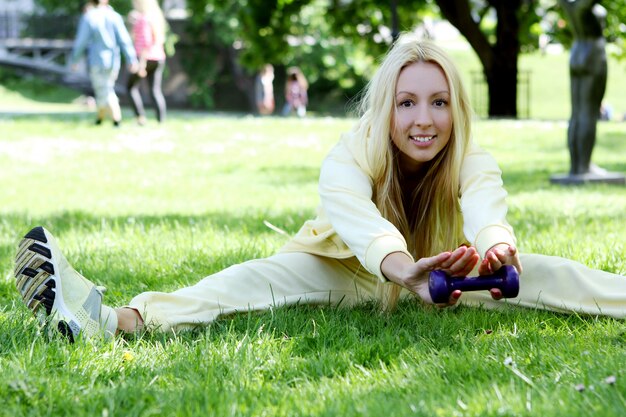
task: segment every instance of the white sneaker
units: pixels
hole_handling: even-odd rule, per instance
[[[36,227],[26,234],[19,245],[15,260],[14,274],[16,278],[16,284],[24,302],[42,322],[66,336],[72,342],[81,334],[85,337],[103,336],[108,337],[115,333],[117,318],[112,308],[102,305],[102,290],[73,269],[61,252],[53,235],[42,227]]]

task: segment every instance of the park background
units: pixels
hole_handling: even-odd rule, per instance
[[[411,30],[430,35],[453,54],[461,69],[478,116],[565,119],[569,116],[569,100],[559,104],[558,99],[569,96],[568,49],[572,39],[567,23],[555,0],[516,0],[512,2],[422,0],[379,2],[367,0],[332,2],[327,0],[255,1],[168,0],[163,2],[170,25],[168,40],[168,57],[164,89],[170,107],[237,112],[254,112],[253,82],[258,70],[267,61],[276,67],[274,86],[278,110],[284,102],[283,93],[285,70],[290,65],[300,66],[309,80],[310,111],[325,115],[345,115],[349,109],[346,104],[358,95],[395,34],[400,31]],[[1,0],[0,5],[0,38],[64,39],[69,41],[73,38],[83,2],[78,0]],[[608,10],[606,36],[608,41],[609,77],[605,99],[616,119],[621,120],[626,112],[626,98],[618,85],[626,70],[623,62],[626,33],[626,2],[618,0],[604,3]],[[61,84],[66,80],[49,72],[20,67],[11,71],[6,60],[0,74],[6,89],[31,72]],[[471,44],[443,16],[447,8],[459,8],[461,17],[452,22],[464,32],[476,29],[482,36]],[[130,0],[114,0],[112,5],[125,16],[131,8]],[[513,73],[502,78],[500,84],[486,83],[491,72],[497,74]],[[122,72],[119,85],[124,85],[126,74]],[[482,64],[492,58],[491,68]]]
[[[239,109],[205,104],[171,109],[166,124],[134,125],[127,107],[122,128],[93,126],[93,115],[78,92],[16,74],[4,74],[0,86],[0,406],[0,416],[384,416],[623,416],[626,409],[626,329],[621,319],[510,308],[500,312],[469,308],[437,310],[406,301],[392,314],[380,314],[377,305],[367,304],[348,310],[326,307],[296,306],[224,318],[207,327],[174,335],[150,334],[130,335],[106,342],[80,340],[72,345],[58,337],[48,337],[19,299],[13,279],[13,259],[19,238],[36,224],[49,228],[58,238],[69,261],[86,276],[107,287],[106,302],[121,306],[137,293],[148,290],[175,290],[235,263],[275,253],[318,206],[317,179],[322,158],[354,122],[344,107],[350,96],[337,92],[330,94],[332,106],[323,104],[322,88],[308,118],[255,117],[244,105]],[[569,106],[568,50],[557,51],[544,54],[539,51],[521,55],[520,68],[532,70],[530,116],[475,118],[474,140],[493,154],[501,165],[510,208],[508,218],[516,231],[520,251],[567,257],[603,270],[626,276],[626,187],[599,184],[576,187],[550,185],[549,175],[566,172],[569,166],[566,135]],[[600,122],[593,161],[612,171],[626,172],[626,124],[616,116],[624,110],[624,66],[616,44],[610,59],[607,101],[615,108],[615,120]],[[478,59],[460,36],[445,40],[469,84]]]

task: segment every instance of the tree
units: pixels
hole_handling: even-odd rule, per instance
[[[599,2],[607,10],[606,25],[604,31],[604,35],[607,40],[613,46],[609,52],[613,56],[621,60],[626,58],[626,0],[607,0]],[[563,44],[568,49],[571,45],[573,40],[573,36],[563,12],[562,8],[557,5],[555,1],[542,0],[546,3],[546,12],[544,17],[547,22],[546,29],[547,34],[556,42]]]
[[[531,13],[534,0],[488,0],[484,2],[474,2],[470,5],[470,0],[436,0],[443,16],[461,32],[476,53],[482,65],[484,74],[488,87],[488,113],[490,117],[517,117],[517,94],[518,60],[521,48],[520,41],[520,29],[523,25],[522,20],[528,19]],[[492,42],[486,32],[480,27],[485,16],[489,16],[490,7],[495,11],[496,26]]]
[[[539,19],[533,8],[535,0],[406,0],[398,2],[383,3],[371,0],[334,0],[329,13],[334,23],[334,29],[354,38],[356,43],[368,43],[368,47],[377,51],[381,48],[371,41],[378,34],[388,32],[393,20],[393,8],[397,6],[398,26],[401,31],[413,30],[424,16],[433,16],[439,13],[460,31],[476,53],[482,65],[488,88],[489,103],[488,114],[493,117],[517,117],[517,90],[518,60],[522,42],[530,42],[521,36],[521,28],[526,28]]]
[[[215,89],[224,84],[225,77],[234,80],[234,87],[251,97],[251,83],[255,72],[264,62],[271,62],[278,68],[277,76],[286,65],[300,65],[310,79],[312,89],[345,101],[360,90],[376,63],[376,59],[384,54],[393,40],[394,31],[413,31],[425,19],[443,17],[450,21],[468,41],[480,60],[488,87],[489,106],[488,115],[494,117],[517,117],[518,54],[538,48],[538,35],[547,29],[542,24],[560,13],[555,0],[256,0],[186,0],[190,18],[180,50],[190,57],[185,66],[193,83],[197,86],[194,99],[201,107],[214,107]],[[602,3],[609,10],[607,40],[623,47],[616,54],[626,58],[626,29],[626,0],[606,0]],[[79,0],[36,0],[47,11],[65,11],[76,15],[83,1]],[[124,14],[130,7],[130,0],[116,0],[115,7]],[[566,31],[559,27],[552,33],[566,40]]]
[[[210,104],[213,86],[208,83],[227,68],[234,80],[237,89],[247,96],[252,109],[254,102],[252,83],[256,72],[264,63],[272,63],[277,69],[277,78],[274,83],[278,90],[276,96],[281,97],[281,76],[286,66],[295,65],[300,67],[306,75],[311,86],[317,94],[312,95],[313,102],[323,95],[336,98],[338,93],[342,95],[336,100],[345,104],[346,96],[354,96],[363,85],[364,76],[373,64],[369,54],[357,48],[350,38],[329,30],[327,0],[187,0],[191,18],[188,29],[199,49],[193,64],[189,66],[198,91],[196,96],[203,97],[205,102]],[[217,51],[216,55],[209,55],[208,48],[213,52]]]

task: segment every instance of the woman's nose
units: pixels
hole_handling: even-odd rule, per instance
[[[414,124],[417,126],[428,126],[432,124],[432,117],[430,113],[430,109],[425,105],[418,105],[415,107]]]

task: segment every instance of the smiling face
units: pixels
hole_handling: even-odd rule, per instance
[[[392,124],[391,129],[392,141],[400,151],[399,161],[401,170],[406,173],[410,173],[418,171],[424,163],[430,161],[445,148],[450,139],[452,128],[452,119],[450,103],[450,90],[445,76],[441,68],[436,64],[429,62],[415,62],[403,68],[398,77],[395,94],[395,110],[392,114]]]

